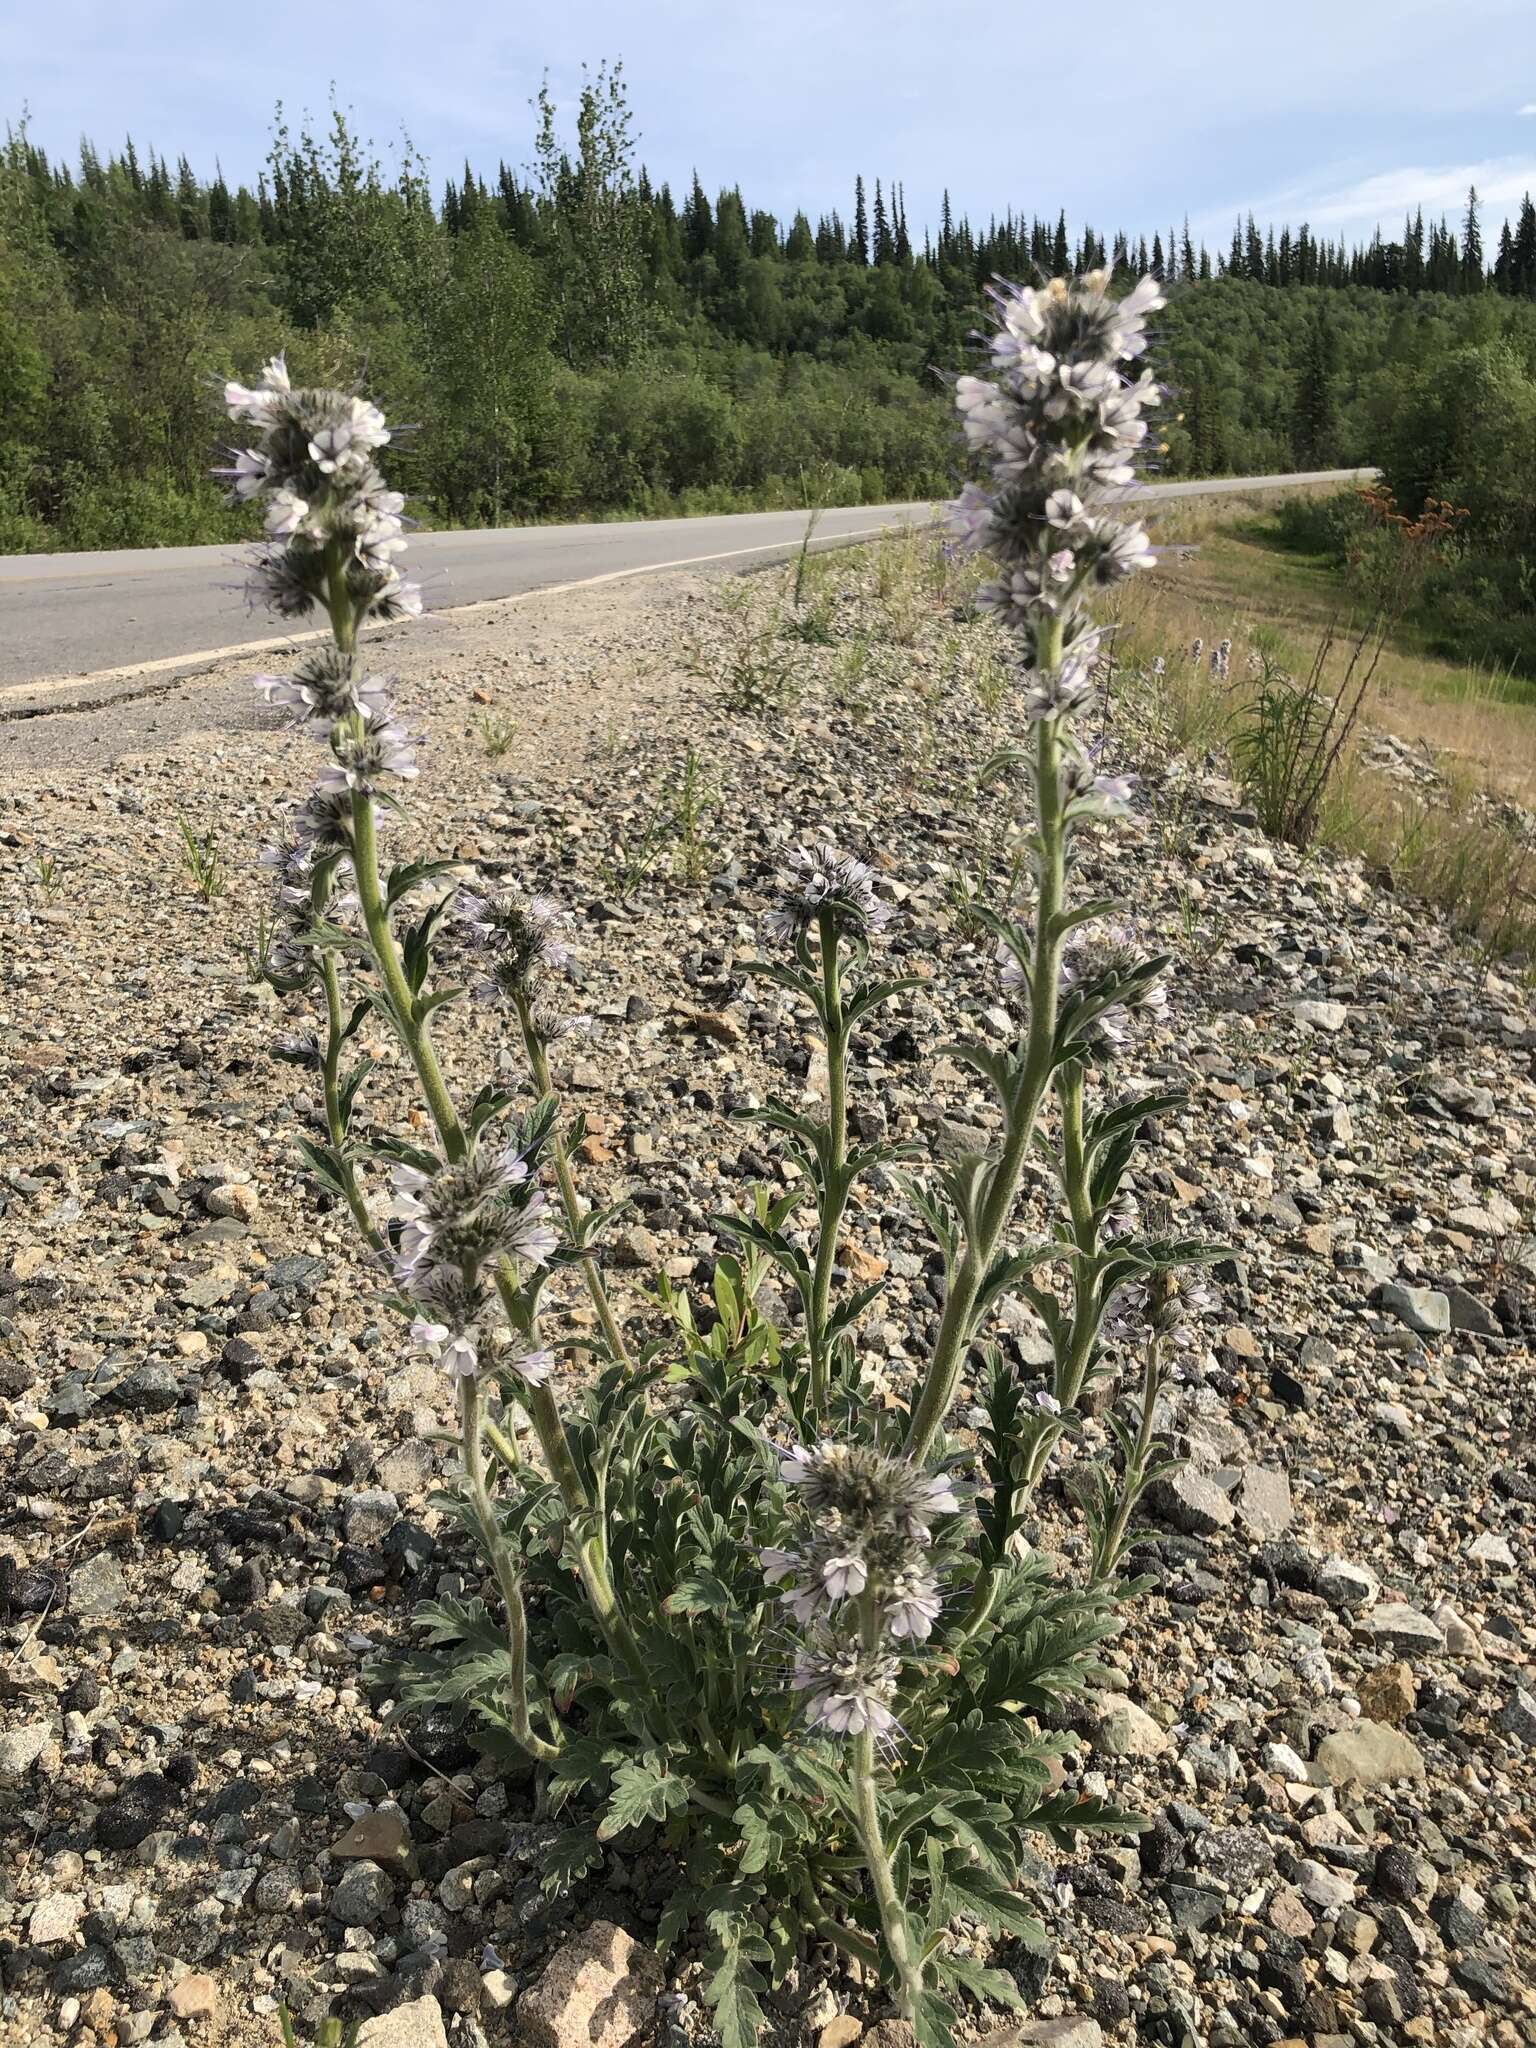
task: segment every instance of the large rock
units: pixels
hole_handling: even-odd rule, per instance
[[[1367,1673],[1359,1683],[1358,1694],[1363,1714],[1371,1720],[1397,1728],[1415,1709],[1417,1702],[1417,1686],[1411,1667],[1405,1662],[1395,1661]]]
[[[1348,1009],[1342,1002],[1320,999],[1300,999],[1289,1004],[1291,1013],[1299,1023],[1330,1033],[1337,1033],[1343,1029],[1348,1018]]]
[[[1446,1295],[1438,1290],[1412,1287],[1393,1282],[1379,1288],[1373,1298],[1379,1306],[1393,1314],[1411,1330],[1420,1335],[1443,1335],[1451,1330],[1451,1305]]]
[[[1439,1291],[1443,1293],[1449,1306],[1451,1329],[1458,1331],[1496,1339],[1504,1336],[1503,1328],[1489,1307],[1465,1289],[1453,1283],[1443,1283]]]
[[[1318,1747],[1314,1761],[1322,1780],[1337,1787],[1355,1785],[1364,1791],[1404,1779],[1423,1780],[1426,1774],[1424,1758],[1411,1738],[1383,1724],[1363,1718],[1348,1729],[1325,1737]]]
[[[1517,1687],[1496,1718],[1498,1727],[1527,1747],[1536,1747],[1536,1695],[1522,1687]]]
[[[71,1940],[85,1915],[85,1898],[81,1892],[59,1891],[43,1896],[32,1908],[28,1924],[28,1940],[36,1946],[51,1946]]]
[[[1408,1651],[1439,1652],[1445,1648],[1445,1636],[1436,1623],[1405,1602],[1393,1601],[1380,1604],[1358,1624],[1379,1646]]]
[[[363,2023],[356,2036],[356,2048],[448,2048],[441,2009],[436,1998],[429,1995],[396,2007]]]
[[[574,1936],[551,1958],[536,1983],[524,1993],[518,2008],[518,2039],[529,2048],[622,2048],[651,2025],[662,1976],[654,1954],[613,1923],[598,1920]]]
[[[381,1864],[402,1863],[408,1860],[412,1852],[412,1842],[408,1826],[400,1814],[385,1809],[360,1816],[331,1848],[331,1856],[348,1861],[369,1861]]]
[[[373,1861],[359,1861],[351,1864],[336,1886],[331,1899],[331,1913],[346,1928],[369,1926],[387,1910],[393,1899],[393,1888],[390,1877]]]
[[[1211,1535],[1232,1525],[1235,1511],[1226,1493],[1211,1479],[1190,1467],[1185,1467],[1167,1477],[1154,1481],[1147,1494],[1148,1506],[1160,1519],[1186,1534],[1197,1536]]]
[[[1161,1755],[1168,1746],[1168,1735],[1153,1717],[1132,1700],[1118,1700],[1100,1714],[1093,1737],[1093,1747],[1101,1754],[1112,1757],[1151,1758]]]
[[[79,1564],[69,1574],[69,1607],[73,1614],[87,1618],[101,1618],[113,1612],[129,1598],[128,1588],[117,1559],[108,1552],[103,1552]]]
[[[1235,1511],[1238,1521],[1249,1534],[1262,1541],[1274,1541],[1285,1535],[1291,1528],[1294,1516],[1289,1480],[1284,1472],[1252,1464],[1244,1469],[1234,1496]]]
[[[1380,1596],[1380,1582],[1371,1567],[1334,1555],[1325,1559],[1317,1573],[1315,1583],[1316,1591],[1334,1607],[1351,1611],[1369,1608]]]
[[[365,1547],[381,1543],[399,1517],[399,1502],[392,1492],[379,1488],[356,1493],[347,1501],[344,1512],[344,1533],[347,1543]]]
[[[24,1777],[47,1747],[51,1738],[51,1724],[45,1720],[23,1725],[0,1734],[0,1783],[17,1783]]]

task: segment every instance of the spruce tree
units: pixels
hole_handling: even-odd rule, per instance
[[[1523,200],[1515,233],[1512,273],[1512,288],[1517,295],[1524,297],[1536,297],[1536,208],[1528,192]]]
[[[867,214],[864,183],[861,175],[856,176],[854,222],[848,253],[850,260],[859,265],[867,265],[870,259],[868,218]]]
[[[875,185],[873,224],[873,259],[876,265],[888,264],[894,259],[894,243],[887,217],[882,191],[881,181],[877,178]]]
[[[1337,424],[1336,383],[1338,342],[1324,307],[1320,305],[1310,328],[1299,377],[1292,426],[1293,451],[1298,467],[1305,469],[1325,467],[1333,455]]]
[[[1478,196],[1474,185],[1469,190],[1462,236],[1461,264],[1463,289],[1477,292],[1485,287],[1486,279],[1482,238],[1478,212]]]
[[[713,213],[698,174],[695,169],[688,199],[685,203],[682,216],[683,253],[687,262],[696,262],[712,250],[715,234]]]

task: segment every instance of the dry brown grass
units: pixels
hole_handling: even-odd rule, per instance
[[[1328,793],[1319,835],[1323,842],[1359,855],[1387,881],[1436,905],[1493,954],[1536,958],[1536,851],[1528,812],[1536,806],[1536,690],[1519,681],[1458,667],[1392,637],[1381,650],[1359,741],[1345,750]],[[1266,544],[1260,519],[1273,500],[1209,498],[1169,505],[1152,527],[1156,542],[1199,544],[1128,586],[1120,604],[1117,655],[1127,669],[1146,668],[1160,654],[1168,667],[1157,688],[1171,743],[1195,758],[1223,754],[1254,693],[1253,671],[1261,657],[1301,675],[1333,625],[1342,629],[1341,664],[1347,650],[1350,605],[1342,580],[1322,565]],[[1368,759],[1371,733],[1389,733],[1419,748],[1434,778],[1419,787],[1383,772]],[[1231,683],[1221,686],[1210,674],[1208,653],[1223,637],[1232,640]],[[1188,649],[1203,640],[1206,659],[1191,664]]]
[[[1301,670],[1332,622],[1348,630],[1351,604],[1341,579],[1317,563],[1266,544],[1256,529],[1258,516],[1273,509],[1273,498],[1177,500],[1155,515],[1151,529],[1158,544],[1199,543],[1190,556],[1167,559],[1153,574],[1133,580],[1121,601],[1122,646],[1132,657],[1174,651],[1202,637],[1207,648],[1225,636],[1233,639],[1233,674],[1243,674],[1249,652],[1262,648]],[[1489,786],[1518,803],[1536,808],[1536,688],[1423,653],[1397,636],[1386,645],[1376,675],[1367,721],[1413,743],[1426,743],[1445,765],[1479,769]]]

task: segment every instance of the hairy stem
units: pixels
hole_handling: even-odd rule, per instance
[[[1155,1411],[1161,1383],[1161,1339],[1155,1332],[1148,1337],[1144,1361],[1138,1430],[1127,1459],[1115,1511],[1096,1540],[1091,1585],[1096,1588],[1104,1585],[1117,1566],[1126,1545],[1126,1535],[1132,1513],[1147,1484],[1147,1468],[1155,1433]]]
[[[873,1733],[867,1729],[852,1737],[852,1776],[856,1807],[858,1832],[888,1954],[898,1980],[898,2004],[901,2016],[910,2023],[915,2022],[923,1991],[922,1968],[912,1951],[910,1928],[904,1903],[898,1895],[880,1821]],[[867,1646],[873,1648],[878,1640],[879,1624],[874,1599],[866,1593],[861,1602],[862,1633]]]
[[[848,1190],[846,1182],[847,1132],[847,1058],[848,1034],[843,1014],[836,922],[830,912],[822,910],[818,919],[829,1091],[825,1180],[808,1324],[812,1415],[818,1419],[825,1415],[829,1397],[830,1357],[827,1328],[831,1284]]]
[[[1030,1017],[1024,1062],[1011,1100],[1006,1104],[1007,1126],[1002,1150],[988,1171],[975,1232],[969,1236],[954,1274],[926,1380],[909,1429],[904,1452],[914,1463],[925,1460],[952,1404],[974,1327],[976,1298],[1011,1219],[1041,1104],[1050,1084],[1055,1035],[1062,935],[1059,925],[1065,897],[1065,858],[1057,724],[1048,718],[1036,726],[1035,785],[1038,817],[1037,898],[1030,982]],[[1048,672],[1060,664],[1062,632],[1058,621],[1041,632],[1038,667]]]
[[[584,1281],[614,1361],[626,1365],[633,1364],[596,1259],[594,1254],[581,1260]],[[584,1221],[577,1188],[564,1141],[558,1130],[550,1132],[549,1147],[567,1225],[574,1243],[581,1244]],[[516,1006],[524,1046],[536,1090],[541,1097],[553,1094],[546,1048],[533,1023],[531,1008],[526,995],[518,994]]]
[[[486,1475],[482,1438],[481,1394],[477,1379],[472,1374],[460,1380],[461,1437],[466,1481],[486,1551],[490,1557],[503,1605],[510,1668],[502,1696],[513,1738],[535,1761],[557,1761],[563,1745],[545,1740],[532,1727],[528,1703],[527,1656],[527,1626],[520,1574],[500,1525]]]
[[[416,999],[407,979],[382,892],[378,868],[374,808],[372,796],[357,794],[352,807],[352,847],[354,876],[374,961],[384,986],[398,1034],[411,1059],[450,1164],[464,1159],[468,1142],[433,1048],[426,1022],[418,1013]]]
[[[359,794],[352,807],[353,868],[373,960],[385,988],[397,1029],[414,1067],[446,1157],[452,1162],[464,1159],[469,1144],[408,981],[379,884],[373,801]],[[575,1527],[578,1565],[584,1591],[608,1642],[643,1684],[649,1675],[633,1634],[620,1611],[606,1562],[606,1547],[553,1396],[547,1387],[529,1388],[526,1405],[550,1471]],[[329,605],[336,642],[346,652],[355,648],[357,617],[346,591],[343,563],[335,546],[328,552]],[[510,1322],[519,1327],[516,1273],[505,1259],[497,1272],[497,1289]],[[484,1482],[479,1420],[473,1446]]]
[[[327,1040],[322,1064],[324,1107],[330,1143],[349,1209],[366,1240],[375,1251],[382,1251],[384,1242],[371,1217],[346,1146],[347,1131],[341,1108],[339,1070],[345,1026],[339,977],[332,952],[320,951],[321,974],[327,1014]]]

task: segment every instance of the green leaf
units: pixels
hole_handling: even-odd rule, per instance
[[[769,1868],[775,1859],[778,1846],[778,1836],[768,1817],[751,1805],[743,1805],[736,1810],[735,1819],[742,1831],[742,1849],[737,1866],[742,1875],[753,1875]]]
[[[603,1842],[647,1820],[661,1821],[668,1813],[687,1806],[692,1783],[687,1777],[666,1772],[656,1758],[623,1762],[614,1774],[611,1796],[596,1835]]]
[[[772,1959],[766,1943],[737,1924],[706,1960],[706,1968],[712,1971],[703,1993],[712,2010],[722,2048],[755,2048],[766,2019],[758,1995],[767,1989],[766,1981],[754,1962]]]
[[[337,1155],[332,1148],[319,1146],[301,1135],[295,1138],[296,1147],[311,1174],[334,1192],[344,1195],[346,1190]]]
[[[1025,2009],[1025,2002],[1012,1977],[1003,1971],[984,1966],[968,1955],[952,1951],[940,1950],[932,1957],[933,1967],[941,1982],[957,1987],[981,2004],[1003,2005],[1019,2010]]]
[[[387,907],[392,908],[413,888],[422,882],[453,871],[460,864],[450,860],[435,860],[422,860],[394,866],[388,876],[386,899]]]
[[[992,1934],[1012,1934],[1031,1946],[1039,1946],[1046,1938],[1046,1931],[1040,1921],[1028,1913],[1014,1896],[993,1882],[965,1858],[951,1856],[945,1864],[951,1911],[971,1912]]]
[[[601,1866],[604,1854],[602,1847],[590,1829],[575,1827],[563,1831],[541,1855],[540,1885],[546,1896],[553,1897],[569,1889],[590,1871]]]
[[[672,1894],[662,1908],[657,1927],[656,1947],[665,1950],[672,1948],[686,1932],[694,1913],[695,1901],[691,1891],[686,1889]]]
[[[915,2003],[911,2021],[919,2048],[954,2048],[953,2024],[955,2016],[952,2008],[939,1992],[931,1988],[925,1988]]]

